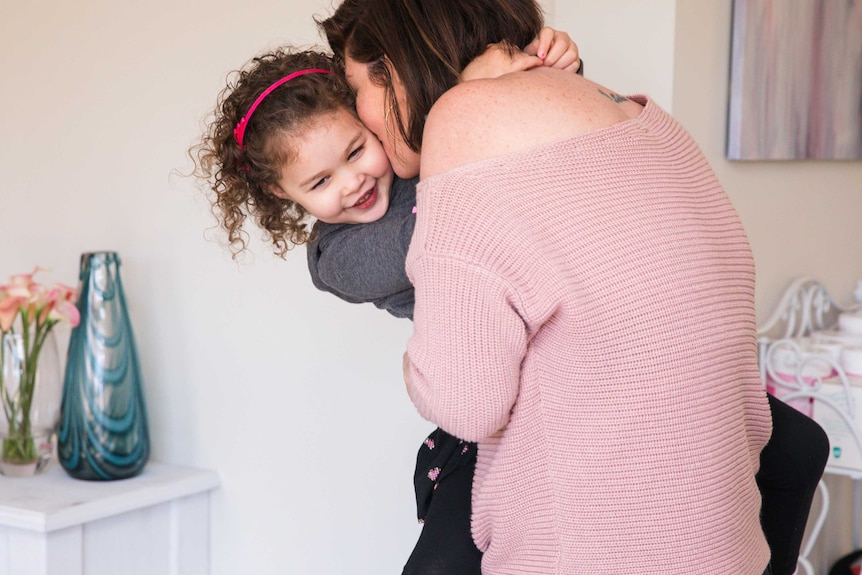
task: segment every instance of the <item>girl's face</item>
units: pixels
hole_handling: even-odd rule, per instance
[[[294,201],[319,220],[333,224],[356,224],[369,223],[380,219],[388,209],[393,173],[385,152],[377,138],[348,111],[340,110],[312,119],[308,125],[296,135],[291,137],[290,147],[297,152],[295,159],[282,168],[278,187],[272,190],[276,196]]]
[[[381,142],[395,172],[400,177],[406,179],[419,175],[420,156],[409,148],[403,140],[385,95],[385,89],[370,82],[368,74],[368,65],[357,62],[345,56],[345,77],[356,94],[356,109],[360,118]],[[396,98],[402,111],[406,110],[406,100],[403,87],[395,71],[391,70]]]

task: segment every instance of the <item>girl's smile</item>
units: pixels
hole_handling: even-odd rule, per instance
[[[365,194],[361,197],[353,207],[357,209],[367,209],[374,205],[378,196],[377,187],[376,185]]]

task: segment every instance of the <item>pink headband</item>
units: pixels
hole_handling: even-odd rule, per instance
[[[245,116],[243,116],[234,129],[233,133],[236,141],[240,148],[244,151],[244,134],[251,116],[260,104],[270,93],[283,84],[297,77],[312,73],[331,74],[331,71],[323,69],[304,69],[292,73],[277,81],[270,86],[253,102]]]

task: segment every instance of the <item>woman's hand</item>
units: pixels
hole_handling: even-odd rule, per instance
[[[530,55],[536,56],[542,61],[542,65],[576,73],[580,66],[581,62],[577,45],[573,42],[568,34],[546,26],[533,41],[525,47],[524,51]]]
[[[495,78],[509,73],[523,71],[542,65],[576,73],[581,63],[577,46],[566,33],[545,26],[533,41],[522,51],[516,49],[504,42],[489,45],[485,52],[474,59],[461,73],[461,82],[478,79]]]

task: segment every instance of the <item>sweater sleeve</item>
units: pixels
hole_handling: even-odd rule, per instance
[[[527,331],[516,292],[501,278],[470,263],[427,254],[408,261],[408,273],[414,282],[417,296],[414,318],[414,333],[408,343],[408,352],[411,360],[409,393],[420,414],[453,435],[471,441],[479,441],[491,436],[506,426],[519,389],[521,363],[526,353]]]
[[[330,226],[321,228],[321,237],[308,246],[308,264],[313,283],[317,288],[334,294],[340,298],[351,303],[372,302],[375,306],[388,311],[397,317],[412,317],[413,290],[404,268],[404,261],[413,231],[415,217],[411,215],[396,217],[388,216],[372,224]]]

